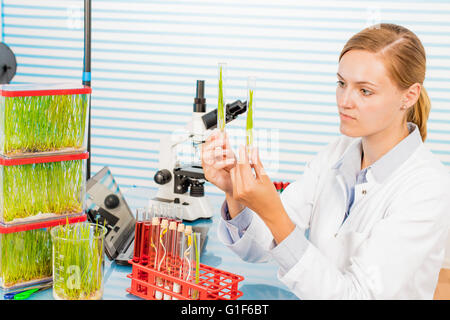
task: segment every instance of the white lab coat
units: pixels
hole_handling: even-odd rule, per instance
[[[278,270],[278,278],[301,299],[432,299],[445,252],[445,243],[449,226],[450,202],[450,176],[448,171],[423,144],[380,185],[368,169],[367,183],[356,185],[354,206],[348,219],[342,224],[346,206],[346,197],[342,178],[333,167],[347,148],[358,140],[342,136],[319,153],[315,159],[309,163],[301,179],[289,185],[281,195],[283,204],[292,221],[302,230],[311,229],[306,250],[299,260],[289,271]],[[269,230],[260,218],[255,213],[250,225],[241,238],[232,244],[225,241],[224,227],[219,228],[219,238],[239,256],[248,262],[264,262],[272,257],[273,238]]]

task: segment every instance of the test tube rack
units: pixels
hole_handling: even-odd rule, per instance
[[[174,276],[170,275],[167,269],[163,268],[159,271],[155,269],[130,260],[129,262],[132,266],[132,273],[126,276],[131,279],[131,287],[126,290],[131,294],[147,300],[156,300],[156,292],[162,293],[165,297],[169,297],[174,300],[235,300],[242,296],[242,292],[238,290],[238,285],[240,281],[244,280],[244,277],[225,271],[205,265],[200,263],[199,274],[196,280],[187,281]],[[181,288],[179,294],[173,291],[156,285],[157,278],[161,278],[164,282],[168,281],[174,284],[178,284]],[[181,263],[180,259],[170,259],[169,268],[180,268]],[[196,299],[192,298],[192,292],[196,290]]]

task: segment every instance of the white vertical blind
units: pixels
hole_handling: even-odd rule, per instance
[[[273,180],[292,181],[300,177],[307,162],[339,133],[335,97],[337,58],[347,39],[365,27],[380,22],[390,22],[406,26],[421,38],[427,53],[427,75],[425,84],[432,102],[427,143],[444,164],[450,165],[450,2],[441,0],[425,1],[314,1],[283,0],[273,1],[226,1],[208,0],[202,1],[92,0],[92,174],[108,164],[121,187],[135,186],[154,187],[153,177],[158,165],[158,144],[161,137],[181,128],[190,120],[197,79],[206,80],[207,111],[215,108],[217,103],[217,62],[228,63],[228,100],[246,99],[246,80],[249,75],[257,76],[255,127],[278,133],[278,171],[270,173]],[[2,39],[16,54],[18,66],[14,83],[33,82],[81,81],[83,57],[83,1],[19,0],[2,0]],[[245,115],[229,125],[231,129],[245,128]],[[273,154],[266,154],[262,160],[267,163],[273,159]],[[207,185],[207,192],[219,192],[213,186]]]

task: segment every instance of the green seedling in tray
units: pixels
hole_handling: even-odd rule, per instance
[[[84,179],[82,167],[83,165],[82,160],[67,161],[7,166],[2,166],[3,173],[2,182],[3,186],[2,191],[3,203],[2,212],[3,222],[10,222],[19,218],[25,218],[36,215],[40,213],[50,213],[58,215],[78,213],[82,212],[83,208],[83,193]]]
[[[103,271],[104,265],[103,254],[103,242],[106,232],[106,228],[98,224],[80,223],[75,224],[59,226],[52,229],[53,255],[53,294],[56,299],[73,300],[78,300],[101,299],[103,292]]]
[[[43,152],[51,152],[66,149],[72,149],[77,150],[82,149],[85,135],[86,115],[88,103],[88,95],[82,94],[75,95],[59,95],[37,96],[11,97],[5,97],[2,119],[4,134],[2,148],[3,153],[9,156],[20,156],[21,154]]]
[[[2,283],[5,288],[11,287],[25,283],[50,278],[52,277],[52,246],[50,233],[48,229],[38,229],[34,230],[11,233],[0,234],[0,247],[1,251],[0,266],[0,275],[2,279]]]

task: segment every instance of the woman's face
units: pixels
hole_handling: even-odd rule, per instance
[[[384,131],[389,132],[387,129],[396,127],[400,128],[404,120],[404,111],[401,110],[403,94],[392,81],[391,81],[383,62],[376,54],[367,51],[359,50],[350,50],[340,60],[337,76],[338,77],[336,93],[337,104],[340,117],[340,130],[342,134],[352,137],[367,137]]]

